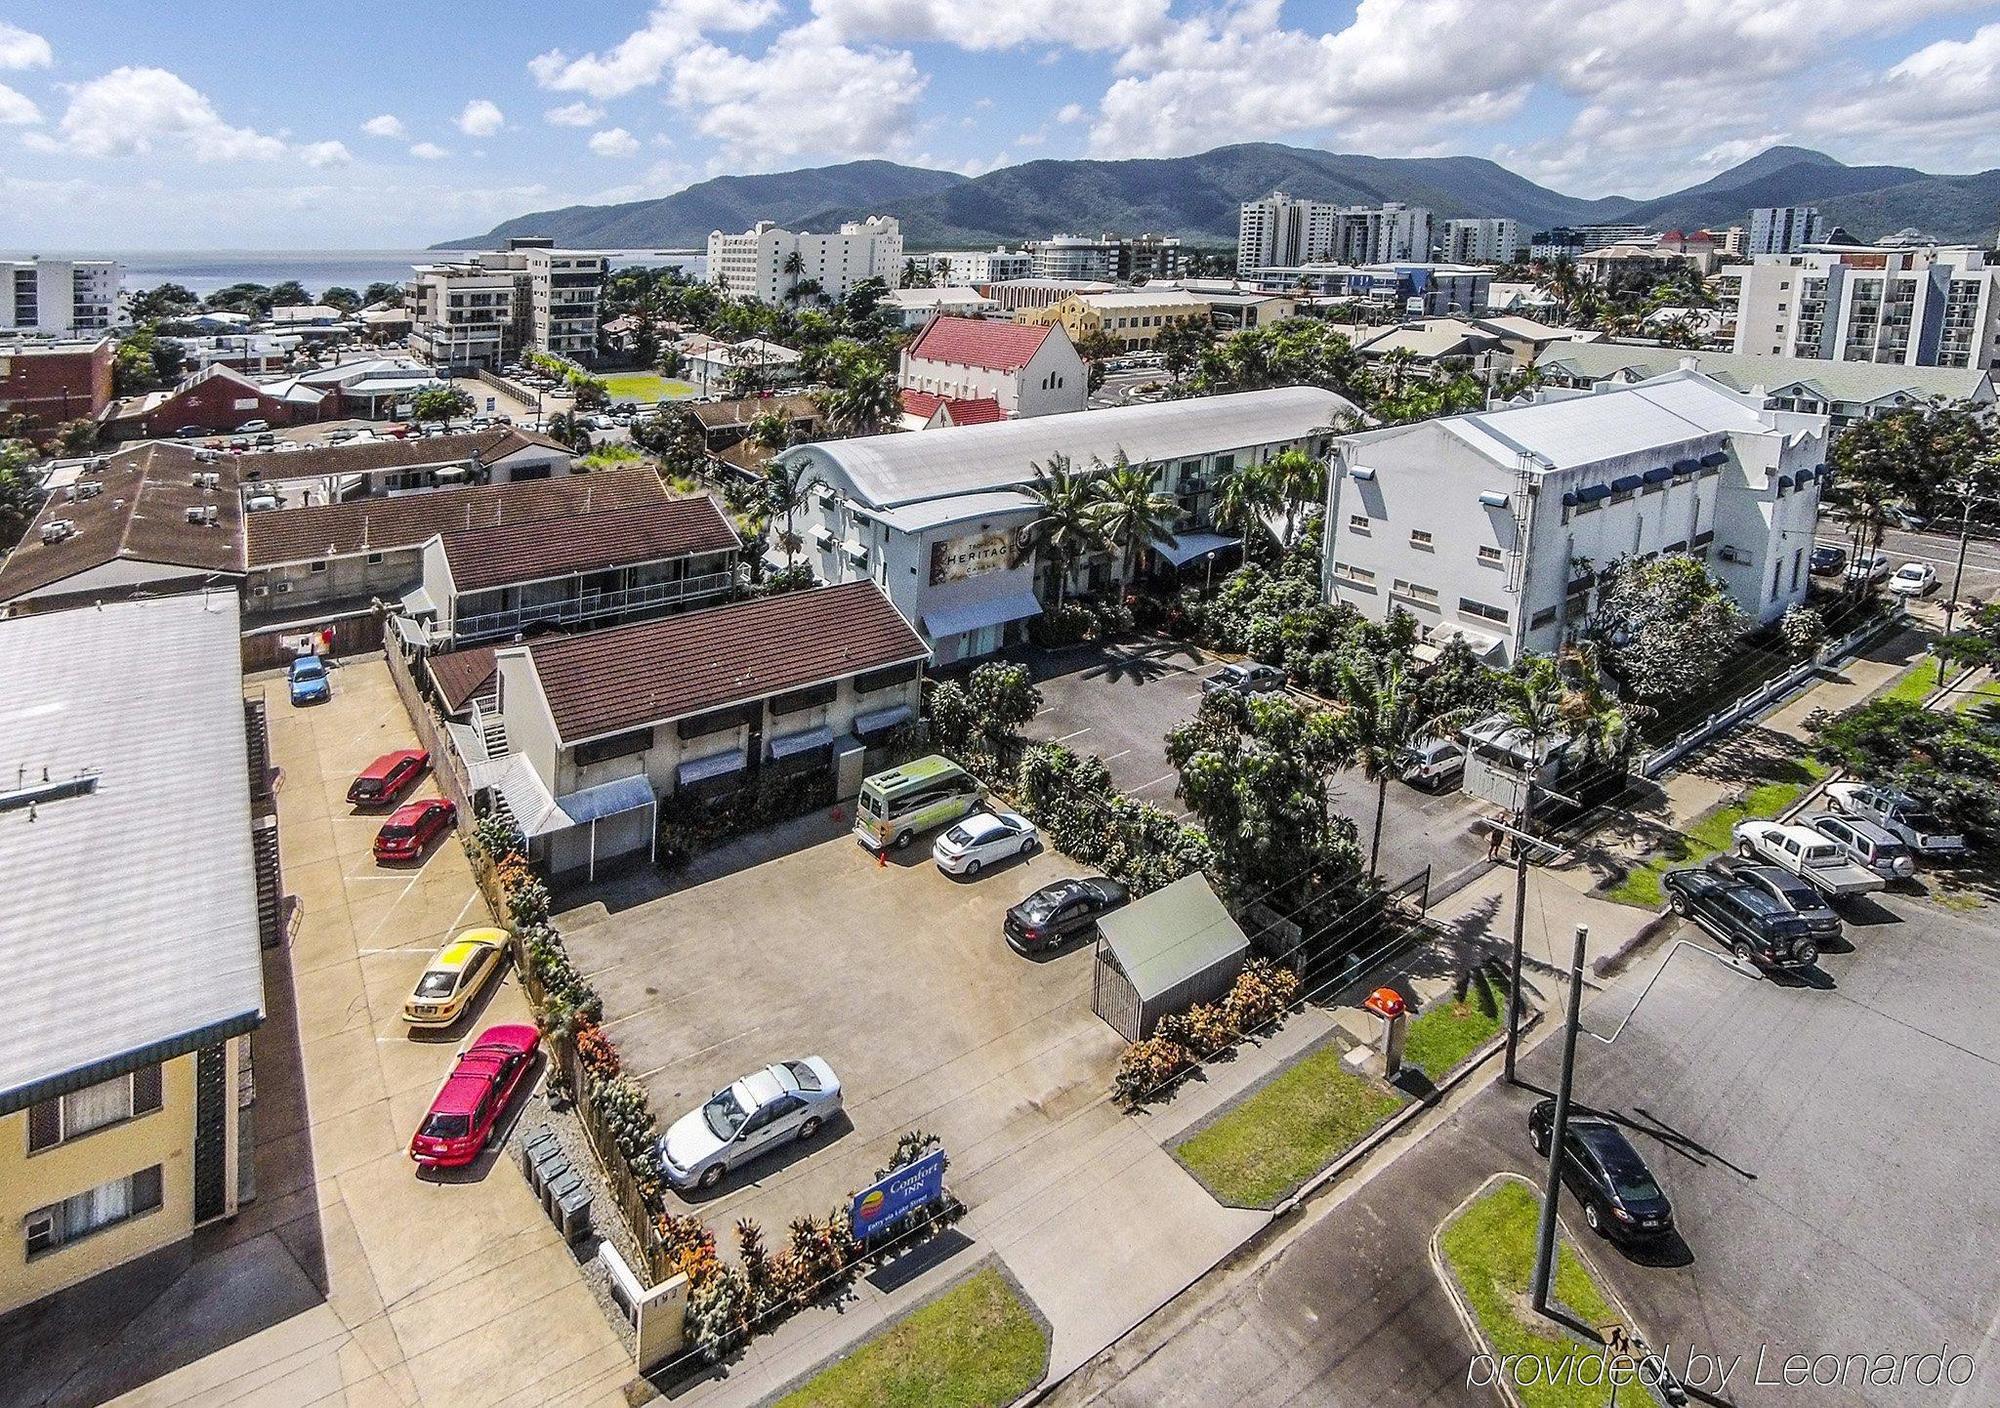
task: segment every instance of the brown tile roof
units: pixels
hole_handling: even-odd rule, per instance
[[[30,525],[19,546],[0,565],[0,601],[9,600],[90,570],[122,561],[164,563],[201,571],[236,574],[243,570],[243,518],[233,456],[201,462],[190,447],[152,443],[107,456],[104,470],[77,476],[78,498],[58,490]],[[42,527],[59,519],[74,524],[74,532],[56,543],[42,542]],[[217,523],[208,527],[186,521],[189,508],[215,508]],[[221,483],[215,491],[195,487],[195,473],[216,472]],[[101,485],[93,496],[82,497],[85,487]]]
[[[496,671],[493,646],[480,646],[433,654],[428,657],[426,665],[439,691],[440,702],[448,713],[458,713],[473,697],[491,694]]]
[[[764,413],[775,412],[795,420],[817,420],[819,413],[815,398],[811,394],[796,393],[784,395],[733,399],[709,403],[697,403],[688,408],[707,431],[746,427]]]
[[[510,522],[548,519],[606,507],[626,507],[664,500],[666,490],[651,470],[614,470],[502,484],[450,489],[251,514],[246,521],[248,563],[251,568],[419,544],[438,533]]]
[[[488,527],[442,534],[442,544],[455,587],[464,592],[697,554],[740,550],[742,543],[734,529],[711,499],[705,495],[656,503],[600,509],[538,520],[517,519]]]
[[[533,642],[527,647],[554,716],[560,738],[567,743],[696,714],[927,656],[926,647],[873,582],[860,581],[742,602],[567,638]]]

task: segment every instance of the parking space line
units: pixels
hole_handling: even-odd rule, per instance
[[[1101,759],[1105,764],[1127,755],[1134,750],[1127,748],[1115,753],[1108,755]]]
[[[1180,775],[1176,772],[1170,772],[1129,790],[1131,794],[1142,792],[1162,782],[1170,781],[1178,781]]]
[[[1092,727],[1087,726],[1051,740],[1056,743],[1065,743],[1072,739],[1076,738],[1093,731]]]

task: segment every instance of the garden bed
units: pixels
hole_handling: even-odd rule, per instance
[[[1733,826],[1746,819],[1775,817],[1793,805],[1812,786],[1827,774],[1826,766],[1808,757],[1784,761],[1780,769],[1788,775],[1753,784],[1736,801],[1708,810],[1683,832],[1669,832],[1659,850],[1646,860],[1632,866],[1617,884],[1607,887],[1604,895],[1613,901],[1655,911],[1667,903],[1660,879],[1669,870],[1698,864],[1731,848]]]
[[[1433,1084],[1440,1086],[1503,1028],[1505,1019],[1505,994],[1483,973],[1474,973],[1464,996],[1448,1002],[1436,1002],[1410,1021],[1405,1035],[1404,1065],[1420,1069]]]

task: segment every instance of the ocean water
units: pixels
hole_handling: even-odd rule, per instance
[[[214,250],[172,251],[59,250],[45,249],[4,256],[23,257],[38,252],[50,257],[116,258],[126,265],[125,288],[136,292],[169,282],[181,284],[201,296],[243,281],[269,285],[296,279],[316,296],[329,287],[346,286],[359,292],[376,281],[402,282],[408,278],[414,265],[451,257],[450,250],[332,250],[266,251]],[[683,266],[696,278],[705,278],[705,256],[649,250],[608,251],[613,269],[634,265],[650,267]]]

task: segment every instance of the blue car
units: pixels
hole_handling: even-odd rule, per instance
[[[331,697],[330,677],[324,660],[316,655],[306,655],[293,660],[289,668],[289,687],[291,703],[296,706],[327,701]]]

